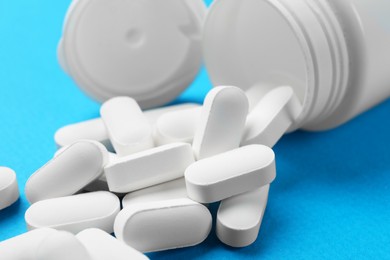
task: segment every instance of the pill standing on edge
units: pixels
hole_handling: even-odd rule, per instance
[[[10,206],[18,200],[19,196],[18,184],[17,181],[15,172],[11,169],[6,167],[0,167],[0,210],[1,210]]]
[[[103,168],[108,160],[107,150],[100,142],[86,140],[77,142],[71,145],[57,156],[52,159],[32,175],[31,175],[26,184],[25,191],[27,199],[31,203],[46,199],[72,195],[79,191],[98,178],[99,178],[102,173]]]
[[[152,252],[185,247],[197,245],[205,240],[210,232],[212,223],[212,218],[208,209],[204,206],[189,199],[177,199],[157,202],[143,203],[139,203],[131,205],[123,209],[118,215],[114,224],[115,236],[126,244],[142,252]]]
[[[241,145],[257,144],[261,144],[273,147],[277,142],[288,130],[294,123],[302,111],[302,106],[299,100],[294,93],[294,90],[290,87],[285,86],[271,89],[257,104],[248,116],[248,117]]]
[[[93,260],[145,260],[149,259],[149,258],[131,247],[126,245],[109,234],[99,229],[92,228],[82,231],[76,235],[77,239],[83,244],[91,256]]]
[[[237,148],[240,144],[245,125],[246,119],[248,112],[248,100],[244,92],[240,89],[236,87],[228,87],[222,86],[212,89],[206,96],[199,121],[199,125],[196,130],[193,142],[193,147],[196,158],[201,159],[208,157],[227,151]]]
[[[154,146],[151,125],[146,118],[138,104],[135,100],[129,97],[116,97],[105,102],[100,109],[100,113],[112,144],[116,152],[120,156],[124,156],[151,148]]]
[[[179,179],[157,185],[127,194],[122,200],[122,204],[123,208],[124,208],[135,203],[139,203],[152,202],[167,200],[176,199],[187,198],[187,192],[184,178]]]
[[[185,172],[186,185],[188,196],[192,199],[201,203],[210,203],[222,200],[242,193],[247,192],[268,184],[272,182],[276,177],[275,160],[275,155],[272,149],[263,145],[249,145],[198,161],[188,167]]]
[[[64,231],[60,231],[49,235],[40,243],[35,253],[36,259],[43,260],[94,260],[90,255],[87,250],[81,242],[73,234]]]
[[[49,235],[58,232],[57,230],[49,228],[42,228],[40,229],[36,229],[14,237],[4,241],[0,242],[0,258],[6,260],[36,260],[34,255],[38,247],[45,238]]]
[[[194,157],[192,149],[190,145],[185,143],[175,143],[162,146],[120,158],[113,163],[105,167],[105,173],[110,191],[114,192],[123,193],[129,192],[152,186],[176,179],[184,176],[184,172],[187,167],[194,162]]]
[[[112,233],[113,231],[113,223],[116,216],[120,209],[120,203],[119,198],[110,192],[98,191],[70,196],[45,200],[35,203],[28,208],[25,214],[25,219],[28,229],[32,229],[44,227],[48,227],[71,232],[75,234],[87,228],[99,228],[107,232]]]
[[[243,247],[248,246],[254,242],[255,242],[258,236],[263,216],[267,205],[269,188],[270,185],[266,185],[258,189],[223,200],[220,205],[217,213],[216,230],[217,237],[224,243],[233,247]]]

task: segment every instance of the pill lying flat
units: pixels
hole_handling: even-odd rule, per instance
[[[189,144],[181,143],[175,143],[166,145],[120,158],[114,163],[106,166],[105,173],[110,191],[115,192],[124,193],[133,191],[159,184],[179,178],[183,177],[185,169],[192,163],[194,162],[194,157],[191,146]]]
[[[7,240],[0,242],[0,258],[6,260],[36,260],[35,253],[38,247],[45,238],[49,235],[58,232],[57,230],[49,228],[43,228],[30,231],[25,233]]]
[[[193,142],[193,147],[196,158],[200,159],[212,156],[239,147],[244,129],[246,119],[248,112],[248,100],[244,92],[240,89],[236,87],[216,87],[209,92],[205,99],[200,118],[199,125],[196,130]]]
[[[244,134],[243,136],[242,145],[255,144],[262,144],[273,147],[277,142],[287,131],[291,127],[302,111],[302,106],[291,87],[284,86],[284,87],[275,88],[268,92],[258,103],[249,115],[247,121]]]
[[[101,144],[94,141],[79,141],[70,146],[43,166],[32,175],[31,175],[26,184],[25,191],[27,198],[30,203],[34,203],[41,200],[58,197],[66,196],[74,194],[79,191],[87,185],[101,176],[104,165],[108,162],[107,149]]]
[[[201,203],[210,203],[222,200],[245,192],[250,191],[270,183],[276,178],[275,159],[275,155],[271,148],[261,145],[246,146],[208,158],[198,161],[187,168],[185,172],[186,185],[188,196],[192,199]]]
[[[200,243],[206,239],[210,231],[212,223],[211,215],[206,207],[188,199],[178,199],[158,202],[144,203],[139,203],[131,205],[123,209],[118,215],[115,221],[114,228],[116,237],[121,240],[126,244],[142,252],[151,252],[192,246]]]
[[[164,183],[147,188],[127,194],[122,200],[122,207],[126,207],[135,203],[155,202],[160,201],[175,199],[187,198],[187,192],[184,177],[176,180]]]
[[[253,191],[237,195],[222,201],[219,207],[217,215],[216,233],[218,238],[224,243],[233,247],[244,247],[249,245],[256,241],[266,207],[268,198],[269,184]]]
[[[153,147],[154,145],[152,133],[152,128],[136,101],[134,99],[127,97],[116,97],[105,102],[102,106],[100,112],[111,142],[116,152],[119,156],[123,156],[145,150]]]
[[[36,254],[35,252],[36,258],[34,259],[45,260],[94,260],[89,254],[87,250],[81,242],[72,234],[64,231],[60,231],[55,233],[48,235],[41,243],[37,249]]]
[[[198,108],[194,108],[183,110],[170,112],[163,115],[157,120],[155,128],[155,141],[157,145],[161,145],[178,142],[192,143],[195,134],[195,130],[199,122],[200,118],[201,108],[197,107]]]
[[[78,239],[86,248],[91,256],[93,260],[110,260],[108,259],[117,260],[145,260],[149,258],[136,250],[126,245],[109,234],[99,229],[87,229],[77,234]]]
[[[17,201],[19,197],[19,193],[17,181],[15,172],[11,169],[6,167],[0,167],[0,210],[4,209],[4,208],[8,207]]]
[[[29,230],[42,227],[48,227],[71,232],[75,234],[87,228],[99,228],[107,232],[112,233],[113,229],[113,224],[115,217],[120,210],[120,202],[117,196],[109,192],[102,191],[94,192],[40,201],[30,206],[25,214],[25,221]]]

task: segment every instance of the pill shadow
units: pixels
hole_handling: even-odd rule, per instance
[[[11,218],[17,216],[22,212],[23,212],[22,205],[20,197],[15,203],[8,207],[2,210],[0,210],[0,225],[1,225],[7,221],[14,218]]]

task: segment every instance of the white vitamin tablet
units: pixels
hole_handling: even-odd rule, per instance
[[[101,176],[104,165],[108,162],[107,149],[101,144],[94,141],[79,141],[70,146],[43,166],[32,175],[31,175],[26,184],[25,191],[27,199],[31,203],[46,199],[71,195],[79,191],[87,185]]]
[[[275,155],[271,148],[261,145],[251,145],[243,147],[198,161],[187,168],[185,172],[186,185],[188,196],[192,199],[201,203],[210,203],[222,200],[245,192],[250,191],[270,183],[276,178],[275,159]]]
[[[25,214],[25,219],[28,229],[32,229],[44,227],[48,227],[71,232],[75,234],[87,228],[99,228],[109,233],[113,232],[113,223],[117,213],[120,211],[120,203],[119,198],[110,192],[98,191],[70,196],[45,200],[35,203],[29,207]]]
[[[59,231],[49,228],[42,228],[40,229],[33,230],[17,236],[4,241],[0,242],[0,258],[6,260],[36,260],[35,256],[34,256],[38,247],[45,238],[50,235]]]
[[[18,185],[15,172],[11,169],[6,167],[0,167],[0,210],[4,209],[4,208],[8,207],[17,201],[19,197],[19,194]]]
[[[201,159],[234,149],[239,147],[244,129],[246,119],[248,112],[248,100],[244,92],[240,89],[236,87],[216,87],[209,92],[205,99],[200,118],[199,125],[196,130],[193,142],[193,148],[197,159]]]
[[[253,191],[237,195],[222,201],[219,207],[217,215],[216,232],[218,238],[224,243],[233,247],[243,247],[248,246],[256,241],[267,204],[268,199],[269,185],[266,185]]]
[[[112,144],[118,156],[123,156],[149,149],[154,147],[152,132],[152,128],[142,111],[134,99],[127,97],[116,97],[107,101],[101,106],[100,113]]]
[[[91,256],[93,260],[145,260],[149,259],[149,258],[131,247],[126,245],[109,234],[99,229],[92,228],[82,231],[76,235],[77,239],[83,244],[88,251]]]
[[[122,204],[123,208],[124,208],[135,203],[155,202],[160,201],[175,199],[187,198],[187,192],[184,177],[176,180],[164,183],[147,188],[132,192],[126,195],[122,200]]]
[[[113,163],[105,167],[105,173],[110,191],[114,192],[123,193],[129,192],[152,186],[183,177],[185,169],[194,162],[194,157],[191,146],[189,144],[181,143],[175,143],[158,147],[131,155],[120,158]]]
[[[178,199],[158,202],[142,203],[133,204],[123,209],[118,215],[115,221],[114,228],[116,237],[121,240],[126,244],[142,252],[151,252],[192,246],[200,243],[206,239],[210,231],[212,223],[212,218],[208,209],[204,206],[188,199]]]

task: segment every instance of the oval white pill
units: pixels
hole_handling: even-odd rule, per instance
[[[93,260],[89,254],[87,250],[83,245],[73,234],[63,231],[59,231],[48,236],[42,241],[36,252],[36,259],[43,260]]]
[[[11,169],[6,167],[0,167],[0,210],[4,209],[4,208],[8,207],[17,201],[19,197],[19,193],[17,181],[15,172]]]
[[[116,152],[119,156],[123,156],[145,150],[153,147],[154,145],[152,134],[152,128],[142,111],[134,99],[127,97],[116,97],[105,102],[100,109],[100,113],[113,146]]]
[[[198,161],[187,168],[185,175],[187,191],[189,197],[194,200],[203,203],[210,203],[222,200],[245,192],[250,191],[270,183],[276,178],[275,159],[275,154],[271,148],[261,145],[250,145]]]
[[[181,143],[175,143],[158,147],[131,155],[125,157],[119,158],[116,162],[105,167],[105,173],[110,191],[122,193],[129,192],[152,186],[183,177],[185,169],[192,163],[194,162],[194,157],[192,149],[189,144]]]
[[[243,247],[248,246],[256,241],[267,204],[268,199],[269,185],[266,185],[253,191],[237,195],[222,201],[219,207],[217,215],[216,233],[218,238],[224,243],[233,247]]]
[[[25,189],[26,197],[31,204],[41,200],[71,195],[79,191],[87,185],[98,178],[102,173],[103,168],[108,160],[107,149],[101,144],[94,141],[79,141],[70,146],[39,169],[28,179]]]
[[[135,203],[155,202],[160,201],[175,199],[187,198],[187,192],[184,177],[176,180],[164,183],[130,193],[125,196],[122,200],[122,207],[126,207]]]
[[[230,87],[221,86],[213,89],[208,93],[205,99],[200,118],[199,125],[196,130],[193,142],[193,148],[197,159],[201,159],[234,149],[239,147],[244,129],[249,106],[248,99],[243,91],[239,88],[230,86]]]
[[[112,233],[113,231],[113,223],[116,216],[120,209],[120,202],[117,196],[109,192],[101,191],[96,192],[86,193],[72,196],[58,198],[45,200],[35,203],[29,207],[25,214],[25,219],[28,229],[33,229],[43,227],[49,227],[74,233],[77,233],[87,228],[99,228],[107,232]]]
[[[87,229],[77,234],[76,236],[79,240],[86,248],[94,260],[145,260],[149,258],[131,247],[126,245],[109,234],[99,229]]]
[[[57,230],[49,228],[41,228],[39,229],[33,230],[7,240],[0,242],[0,258],[6,260],[36,260],[35,255],[36,251],[38,247],[45,238],[51,234],[58,232]]]
[[[192,246],[200,243],[206,239],[210,231],[212,223],[212,218],[208,209],[204,206],[188,199],[178,199],[158,202],[144,203],[140,203],[134,204],[123,209],[118,215],[115,221],[114,228],[116,237],[128,245],[142,252],[151,252]]]

